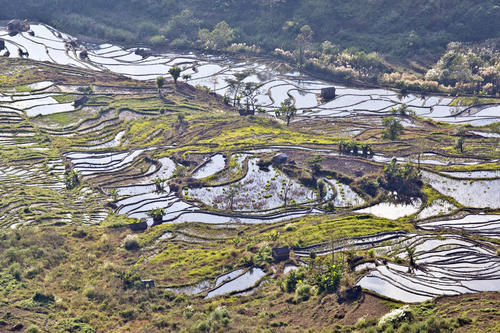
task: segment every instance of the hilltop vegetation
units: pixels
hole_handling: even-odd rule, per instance
[[[294,63],[299,67],[347,82],[367,82],[393,86],[403,90],[496,94],[500,80],[498,55],[493,50],[497,49],[500,8],[497,1],[485,0],[472,3],[464,0],[444,1],[389,1],[385,0],[367,1],[269,0],[235,1],[164,0],[86,1],[24,1],[22,6],[10,1],[0,0],[1,20],[16,17],[42,21],[68,32],[131,45],[144,45],[157,48],[195,49],[236,53],[273,54]],[[460,54],[471,52],[481,63],[450,59],[450,53],[457,53],[457,43],[450,46],[443,59],[430,71],[432,65],[442,56],[450,42],[469,43],[482,46],[473,50],[461,46]]]
[[[21,5],[11,1],[0,1],[3,18],[24,17],[50,22],[58,22],[61,28],[107,38],[133,40],[139,40],[162,34],[170,41],[177,39],[192,41],[198,38],[198,29],[213,29],[218,22],[225,21],[235,29],[234,39],[251,44],[255,44],[267,50],[272,50],[277,47],[288,49],[294,47],[296,36],[303,25],[309,25],[314,33],[313,42],[318,44],[326,40],[342,48],[355,47],[369,52],[373,51],[400,56],[407,56],[416,53],[425,54],[443,51],[449,41],[475,42],[498,37],[498,22],[500,18],[500,8],[498,1],[486,0],[473,2],[461,0],[446,1],[430,0],[416,2],[407,0],[397,2],[385,0],[368,1],[272,0],[233,1],[165,0],[112,0],[104,2],[95,0],[82,1],[27,0]]]

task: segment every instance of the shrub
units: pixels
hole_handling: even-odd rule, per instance
[[[126,320],[133,320],[136,316],[136,312],[134,308],[133,307],[129,307],[119,312],[120,316]]]
[[[81,228],[78,228],[72,232],[72,237],[79,238],[85,238],[87,236],[87,232]]]
[[[39,274],[42,270],[42,266],[38,264],[38,265],[31,267],[30,268],[26,270],[25,277],[29,279],[32,279]]]
[[[290,271],[288,275],[286,277],[284,281],[285,286],[285,290],[288,292],[294,292],[299,281],[303,280],[305,277],[305,272],[303,268],[298,268],[300,269]]]
[[[332,264],[328,268],[325,272],[319,273],[314,277],[314,283],[318,288],[319,293],[320,292],[334,293],[339,287],[342,275],[342,267],[338,265]]]
[[[206,318],[198,323],[194,328],[195,331],[202,332],[212,331],[215,332],[220,330],[222,326],[226,326],[230,323],[230,318],[227,309],[224,307],[220,306],[208,314]]]
[[[295,299],[296,303],[300,303],[309,299],[311,295],[311,286],[308,284],[300,281],[296,289],[296,294]]]
[[[262,246],[254,256],[254,262],[258,264],[262,264],[269,263],[272,261],[272,253],[271,248],[267,245],[263,246]]]
[[[96,330],[86,323],[83,322],[82,319],[78,318],[68,318],[70,319],[65,319],[59,322],[57,326],[59,330],[56,331],[60,332],[58,331],[65,332],[69,332],[90,333],[96,333]]]
[[[40,292],[35,292],[35,293],[32,298],[33,301],[39,303],[45,304],[54,303],[55,301],[55,297],[52,295],[48,294],[44,294]]]
[[[188,305],[183,312],[183,316],[185,319],[189,319],[193,316],[194,312],[194,310],[192,306],[190,305]]]
[[[87,286],[83,291],[83,295],[86,297],[90,300],[94,299],[96,296],[97,295],[96,290],[94,286]]]
[[[140,277],[137,273],[133,273],[133,272],[128,271],[126,272],[119,272],[118,274],[118,278],[122,279],[124,289],[127,289],[135,287],[139,287],[140,285],[141,278]]]
[[[37,333],[41,332],[40,328],[38,326],[31,324],[33,325],[28,326],[28,328],[24,331],[27,333]]]
[[[20,281],[22,277],[22,272],[21,267],[19,263],[15,262],[9,266],[9,273],[18,281]]]
[[[125,238],[124,243],[124,248],[127,250],[131,251],[139,249],[140,247],[138,239],[138,237],[134,235],[129,235]]]
[[[170,47],[176,49],[183,49],[191,47],[192,45],[190,41],[186,39],[182,38],[175,38],[169,45]]]

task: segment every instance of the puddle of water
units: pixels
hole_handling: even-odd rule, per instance
[[[418,303],[423,302],[432,298],[431,296],[427,296],[419,295],[414,294],[399,288],[380,278],[375,276],[368,276],[361,279],[357,284],[363,288],[371,290],[381,295],[389,296],[391,298],[402,301],[408,303]]]
[[[300,267],[293,265],[288,264],[286,265],[285,266],[283,270],[283,274],[285,274],[285,275],[292,271],[296,270]]]
[[[40,115],[48,115],[52,114],[59,113],[74,111],[74,108],[73,103],[64,103],[62,104],[42,105],[33,107],[25,111],[28,117],[34,117]]]
[[[484,137],[489,138],[500,138],[500,134],[496,133],[491,133],[475,131],[471,131],[471,133]],[[497,114],[498,116],[498,113]]]
[[[370,270],[375,268],[376,267],[375,263],[367,262],[369,263],[365,263],[355,266],[354,270],[355,272],[359,272],[365,270]]]
[[[222,285],[219,287],[211,291],[207,294],[206,298],[211,298],[217,296],[224,295],[230,293],[244,290],[255,286],[258,281],[266,275],[266,274],[262,269],[258,268],[253,268],[246,273],[235,279]]]
[[[290,179],[285,175],[277,171],[271,166],[268,171],[264,171],[260,170],[257,164],[258,159],[251,159],[249,162],[247,175],[240,181],[233,185],[237,192],[234,196],[233,210],[238,211],[259,211],[276,208],[285,204],[285,192],[287,197],[288,205],[292,199],[297,203],[304,203],[315,199],[314,193],[295,181]],[[217,187],[212,187],[193,189],[189,189],[188,194],[190,197],[198,199],[211,206],[221,209],[230,209],[230,204],[229,195],[231,188],[230,186],[221,186]]]
[[[398,240],[391,245],[394,250],[387,255],[391,256],[398,254],[399,258],[407,259],[407,252],[403,250],[406,245],[415,250],[415,260],[419,268],[409,273],[408,267],[390,263],[370,268],[371,272],[357,283],[363,287],[394,299],[406,302],[419,302],[440,295],[452,295],[490,290],[496,291],[500,290],[500,284],[494,282],[500,280],[500,259],[494,251],[464,237],[455,235],[443,235],[439,238],[433,235],[410,234],[405,240]],[[469,216],[457,221],[462,224],[467,220],[474,220],[476,216]],[[492,221],[492,216],[482,215],[484,220]]]
[[[371,214],[378,217],[386,218],[395,220],[403,217],[415,214],[419,209],[421,202],[418,198],[415,203],[411,204],[393,203],[384,202],[370,207],[355,211],[357,213],[366,213]]]
[[[218,154],[214,156],[210,158],[210,159],[205,165],[200,168],[193,174],[193,178],[198,179],[200,179],[208,177],[217,173],[218,172],[223,170],[225,166],[226,160],[223,154]]]
[[[195,285],[190,286],[178,287],[170,288],[166,288],[166,290],[171,291],[176,294],[180,294],[195,295],[204,292],[209,289],[211,288],[211,282],[207,280],[208,281],[203,281]]]
[[[362,205],[365,201],[355,192],[347,185],[341,183],[335,180],[323,179],[330,185],[327,188],[327,192],[325,200],[331,200],[334,193],[331,187],[335,187],[336,195],[334,205],[336,207],[353,207]]]
[[[244,270],[243,269],[239,269],[225,274],[216,279],[215,285],[218,286],[243,274],[244,272]]]
[[[469,179],[474,179],[495,178],[500,178],[500,170],[494,170],[490,171],[482,171],[454,172],[441,172],[442,174],[451,176],[456,178]]]
[[[422,176],[423,180],[430,184],[434,189],[443,194],[451,197],[461,204],[467,207],[482,208],[500,208],[500,179],[494,180],[457,180],[444,177],[437,174],[426,171],[422,171]]]
[[[456,210],[456,206],[445,200],[439,199],[438,199],[434,201],[429,206],[425,208],[418,214],[417,219],[424,219],[435,216],[439,215],[450,214],[455,208]]]
[[[500,215],[495,215],[479,214],[477,215],[468,215],[459,219],[449,219],[430,222],[420,223],[419,227],[425,230],[439,230],[444,228],[449,229],[454,229],[458,231],[463,231],[474,234],[496,238],[500,238]]]
[[[107,142],[89,147],[86,148],[93,149],[102,149],[115,147],[119,146],[123,137],[125,133],[125,131],[120,131],[112,140]]]

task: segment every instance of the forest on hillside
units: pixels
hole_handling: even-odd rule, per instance
[[[205,1],[199,0],[90,0],[86,1],[66,0],[28,0],[21,2],[1,0],[1,19],[9,19],[15,17],[42,21],[72,33],[85,34],[115,41],[128,42],[147,41],[156,36],[156,41],[169,45],[188,47],[199,38],[200,29],[211,29],[224,20],[233,30],[233,39],[268,51],[277,48],[287,50],[295,48],[297,34],[303,26],[308,25],[312,31],[312,42],[318,46],[326,40],[341,48],[354,48],[369,52],[373,51],[392,56],[397,59],[415,55],[432,57],[442,52],[450,41],[475,42],[498,37],[500,17],[500,0],[467,1],[463,0],[403,0],[399,1],[381,0],[326,1],[320,0],[222,0]]]
[[[276,56],[302,70],[340,82],[390,86],[405,92],[441,92],[455,95],[464,93],[494,96],[499,93],[500,81],[500,0],[485,0],[473,2],[462,0],[421,0],[417,1],[361,0],[345,1],[299,0],[217,0],[211,1],[189,0],[128,0],[90,1],[27,0],[21,5],[11,1],[0,0],[0,19],[20,18],[42,22],[74,35],[94,38],[131,47],[149,47],[154,49],[197,50],[230,54]]]

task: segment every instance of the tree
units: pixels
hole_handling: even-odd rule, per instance
[[[384,179],[380,181],[382,186],[388,190],[397,192],[399,199],[410,202],[412,197],[421,196],[421,188],[423,184],[421,180],[421,176],[417,168],[409,162],[402,164],[398,164],[396,158],[393,158],[389,164],[384,167]]]
[[[230,204],[230,210],[233,210],[234,200],[236,196],[240,191],[241,187],[241,185],[237,184],[231,184],[227,190],[225,192],[225,196],[226,200],[228,200]]]
[[[456,141],[455,145],[455,149],[456,149],[462,153],[464,152],[464,139],[463,137],[459,137]]]
[[[312,176],[315,177],[320,173],[321,169],[321,165],[323,161],[323,157],[319,155],[314,155],[314,156],[308,159],[307,162],[307,163],[311,169],[312,172]]]
[[[313,36],[313,32],[310,26],[309,25],[305,25],[300,29],[300,33],[296,37],[298,57],[299,67],[302,68],[305,61],[305,52],[310,48],[312,41]]]
[[[292,189],[293,184],[292,180],[287,180],[289,181],[283,180],[282,184],[281,195],[282,198],[284,202],[284,206],[286,207],[288,203],[288,200],[289,194]]]
[[[233,106],[236,106],[236,103],[239,92],[243,85],[243,81],[252,74],[252,71],[246,70],[245,71],[238,73],[233,74],[234,78],[230,78],[225,80],[228,85],[229,92],[233,94]]]
[[[212,32],[213,43],[214,42],[217,49],[227,46],[234,38],[234,32],[232,28],[224,21],[220,21],[214,28]]]
[[[185,116],[183,113],[179,113],[177,116],[177,118],[175,124],[175,128],[179,130],[183,128],[188,126],[188,122],[185,120]]]
[[[180,76],[181,72],[182,71],[180,67],[176,66],[169,68],[169,73],[172,77],[174,81],[175,85],[177,85],[177,80]]]
[[[281,107],[280,108],[275,110],[275,114],[277,118],[280,118],[286,120],[286,123],[288,127],[290,122],[290,121],[295,115],[297,111],[297,110],[293,104],[291,98],[287,98],[284,102],[281,103]]]
[[[156,79],[156,84],[159,94],[161,94],[161,90],[165,83],[165,78],[162,76],[158,76]]]
[[[154,183],[156,188],[156,192],[163,192],[164,190],[165,183],[167,180],[167,178],[162,178],[158,177],[154,179],[153,182]]]
[[[318,197],[320,203],[323,202],[324,199],[327,193],[327,187],[325,181],[324,182],[321,178],[317,183],[317,187]]]
[[[163,218],[166,214],[165,210],[162,208],[157,208],[149,211],[149,212],[146,214],[152,218],[155,224],[161,223],[163,220]]]
[[[248,82],[244,84],[243,89],[241,94],[244,99],[245,99],[247,109],[247,113],[250,109],[253,112],[255,112],[255,104],[257,97],[260,93],[259,89],[258,89],[260,85],[256,83],[252,82]]]
[[[223,48],[227,46],[234,38],[234,30],[224,21],[220,21],[214,28],[211,32],[207,29],[200,29],[198,34],[201,41],[207,49],[213,49],[218,50]]]
[[[408,246],[405,247],[409,260],[410,267],[415,267],[417,266],[415,260],[415,249]]]
[[[180,14],[172,16],[169,20],[165,29],[165,33],[166,37],[170,39],[174,39],[178,38],[195,40],[196,38],[201,21],[195,17],[192,11],[188,9],[184,9]]]
[[[211,83],[212,81],[213,87],[213,93],[215,96],[216,92],[216,87],[219,82],[218,80],[218,76],[217,75],[213,75],[210,79]]]
[[[80,184],[78,172],[74,169],[72,170],[66,174],[65,178],[65,182],[66,188],[70,190],[76,187]]]
[[[383,134],[383,138],[392,140],[396,140],[402,133],[404,129],[399,120],[394,117],[391,116],[383,119],[383,124],[385,128]]]

